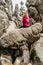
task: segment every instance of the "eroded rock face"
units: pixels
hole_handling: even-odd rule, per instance
[[[36,0],[36,4],[37,7],[39,11],[39,13],[43,14],[43,1],[41,0],[37,0],[39,1]]]
[[[8,28],[9,22],[7,15],[4,11],[0,10],[0,36],[4,33],[4,29]]]
[[[12,0],[0,0],[0,7],[1,9],[5,9],[9,16],[12,16],[13,12]]]
[[[35,22],[38,22],[43,23],[43,3],[42,5],[43,1],[41,0],[36,1],[38,0],[27,0],[27,1],[26,5],[28,10],[29,16],[35,20]],[[42,25],[43,27],[43,24]]]
[[[12,65],[12,61],[9,56],[7,56],[1,55],[0,59],[1,63],[1,65]]]
[[[28,60],[30,55],[29,55],[30,53],[29,53],[28,47],[25,47],[25,46],[23,47],[22,45],[28,44],[28,45],[36,41],[40,38],[40,34],[39,33],[41,32],[42,29],[42,25],[40,23],[37,23],[33,25],[28,28],[27,28],[26,29],[24,28],[25,29],[21,28],[21,29],[15,29],[13,31],[12,30],[7,33],[6,31],[5,35],[2,36],[2,37],[0,37],[0,47],[7,48],[10,47],[11,49],[13,49],[15,48],[18,49],[18,46],[19,48],[22,48],[22,51],[23,51],[23,60],[25,61],[23,62],[24,64],[28,64],[29,60]],[[21,61],[21,59],[18,59],[19,65]],[[23,49],[25,49],[24,51]],[[30,32],[28,33],[28,32]],[[19,56],[17,55],[19,57]],[[16,62],[16,60],[15,61]],[[19,46],[20,46],[20,47]],[[21,47],[22,46],[22,47]],[[26,51],[27,50],[27,51]],[[22,53],[22,52],[21,52]],[[25,54],[26,53],[26,54]],[[14,55],[15,56],[15,55]],[[28,55],[29,55],[29,56]],[[15,58],[15,57],[14,57]],[[22,57],[21,57],[22,58]],[[27,57],[28,57],[28,58]],[[14,63],[15,64],[15,63]]]
[[[5,6],[6,12],[7,12],[9,17],[12,17],[13,11],[13,9],[12,0],[7,0],[5,1],[6,3],[6,8]]]
[[[8,29],[10,30],[7,34],[7,30],[5,34],[4,33],[2,37],[0,37],[0,46],[7,47],[9,47],[11,44],[11,46],[15,45],[15,43],[18,45],[22,45],[24,43],[22,42],[27,42],[28,40],[28,43],[32,43],[40,38],[40,34],[39,34],[42,30],[42,25],[39,23],[37,23],[33,25],[28,28],[24,29],[26,28],[22,29],[24,28],[18,29],[13,29],[15,30],[10,29],[12,30]],[[28,34],[28,32],[29,32],[29,33]]]
[[[7,0],[0,0],[0,37],[4,32],[5,34],[7,27],[8,29],[9,24],[9,20],[11,20],[12,14],[13,12],[12,9],[13,11],[12,7],[13,9],[12,5],[12,1],[10,0],[11,1]]]
[[[9,29],[9,26],[8,28],[10,31],[8,32],[8,29],[5,34],[3,34],[3,36],[0,37],[0,49],[1,47],[6,49],[8,49],[9,52],[8,53],[10,53],[11,52],[11,50],[9,51],[9,49],[13,49],[14,50],[15,48],[18,49],[19,48],[19,50],[20,50],[21,47],[23,52],[21,52],[22,53],[24,54],[22,56],[23,56],[23,60],[25,61],[23,63],[24,63],[24,65],[25,65],[25,63],[28,64],[29,61],[28,59],[29,59],[29,57],[30,55],[29,54],[28,46],[26,47],[23,45],[28,44],[28,45],[31,44],[36,41],[40,38],[40,34],[39,34],[42,31],[42,25],[39,23],[37,23],[31,26],[29,28],[21,28],[21,29],[16,29],[14,28],[14,29],[11,29],[11,30]],[[20,51],[19,51],[19,54],[17,53],[17,57],[15,51],[13,52],[13,56],[15,58],[19,57],[20,56]],[[21,59],[17,59],[19,64],[20,64],[20,62],[22,62]],[[16,59],[14,64],[16,63]],[[23,47],[25,50],[23,50]],[[13,61],[14,62],[14,60]],[[29,32],[29,33],[28,33]],[[22,47],[21,46],[22,46]],[[24,47],[23,46],[24,46]],[[8,48],[9,48],[9,49]],[[16,51],[17,52],[17,51]],[[26,54],[25,54],[26,53]],[[5,55],[5,54],[4,54]],[[28,56],[29,55],[29,56]],[[15,56],[16,56],[16,57]],[[22,58],[22,57],[21,58]],[[27,57],[28,57],[28,58]]]
[[[13,16],[12,19],[13,22],[14,20],[14,24],[15,23],[17,28],[19,28],[23,25],[21,21],[22,19],[19,17],[17,17]]]
[[[29,15],[31,18],[32,25],[33,24],[36,22],[40,22],[42,25],[43,28],[43,3],[42,5],[43,1],[41,0],[36,1],[38,0],[27,0],[26,6],[27,6],[28,11]],[[42,43],[43,38],[43,34],[41,35],[42,37],[40,37],[40,39],[34,43],[32,47],[30,48],[33,48],[32,51],[30,50],[31,51],[30,54],[30,58],[32,61],[33,65],[43,65],[43,54],[42,56],[43,52],[43,41]],[[34,22],[32,22],[33,20]],[[43,32],[43,30],[41,31]]]
[[[33,46],[31,47],[32,49],[30,56],[31,61],[32,59],[33,65],[37,65],[35,64],[39,65],[43,65],[43,41],[42,43],[43,39],[43,34],[41,34],[41,36],[39,40],[35,42]],[[33,57],[32,58],[32,56],[33,56]]]
[[[27,0],[27,6],[29,14],[31,18],[32,23],[30,24],[35,24],[27,28],[19,28],[21,29],[16,28],[16,26],[17,25],[18,28],[19,24],[17,23],[21,22],[17,20],[20,20],[14,16],[13,18],[12,16],[12,12],[13,8],[12,10],[12,4],[11,0],[0,0],[0,31],[1,29],[0,33],[1,31],[0,36],[0,59],[1,57],[0,61],[2,65],[6,65],[4,64],[8,65],[12,65],[12,63],[14,63],[14,65],[18,65],[16,64],[21,65],[26,65],[24,64],[28,65],[26,64],[30,65],[28,63],[31,62],[30,64],[32,63],[34,65],[43,65],[43,51],[42,53],[43,49],[43,35],[40,35],[41,30],[42,32],[43,18],[43,3],[42,5],[43,1],[41,0],[36,1],[38,0]],[[42,22],[40,23],[35,23],[37,22]],[[16,25],[14,24],[16,23]],[[5,53],[6,51],[6,55]],[[12,61],[13,59],[13,62]]]
[[[43,11],[42,13],[43,9],[43,5],[42,2],[43,4],[42,0],[37,0],[39,1],[35,0],[27,0],[27,4],[26,4],[28,9],[30,10],[33,11],[34,14],[34,11],[33,10],[35,10],[36,10],[35,12],[35,15],[37,10],[37,12],[40,14],[41,13],[42,15]],[[32,7],[34,9],[32,10],[30,8]],[[34,8],[35,6],[35,9]]]

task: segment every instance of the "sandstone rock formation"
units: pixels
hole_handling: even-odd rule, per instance
[[[5,8],[7,13],[8,13],[8,16],[11,17],[12,17],[13,11],[13,9],[12,0],[5,0],[6,4]]]
[[[36,1],[38,0],[27,0],[26,6],[27,6],[28,11],[29,15],[31,18],[32,25],[33,24],[37,23],[35,22],[40,22],[42,25],[43,28],[43,11],[42,13],[43,9],[43,3],[42,5],[43,1],[41,0]],[[31,45],[30,58],[31,62],[32,60],[33,65],[43,65],[43,58],[42,55],[43,57],[42,53],[43,55],[42,49],[43,51],[43,45],[42,41],[43,37],[43,33],[42,32],[40,38],[38,41],[37,41],[32,45]],[[43,30],[41,31],[43,32]],[[41,47],[41,45],[42,45],[42,46]],[[34,57],[33,58],[33,56],[34,56]]]
[[[42,21],[42,19],[40,15],[41,14],[43,14],[42,10],[43,12],[43,6],[42,2],[43,4],[42,0],[37,0],[39,1],[35,0],[27,0],[26,6],[27,6],[30,17],[31,17],[37,22]]]
[[[39,34],[42,30],[42,25],[39,23],[37,23],[35,24],[30,27],[25,29],[26,28],[22,29],[24,28],[18,29],[14,29],[13,31],[9,31],[7,34],[7,32],[0,37],[0,46],[5,47],[9,47],[7,46],[14,45],[15,47],[15,44],[22,45],[23,42],[27,42],[28,40],[28,43],[32,43],[38,39],[40,38],[40,34]],[[8,28],[9,30],[9,27]],[[8,30],[7,29],[7,31],[8,31]],[[22,42],[22,43],[21,44],[21,42]]]
[[[16,16],[12,16],[13,12],[12,14],[12,4],[11,0],[0,0],[0,65],[31,65],[29,64],[34,65],[43,65],[43,1],[41,0],[27,0],[27,3],[26,4],[30,18],[31,22],[31,26],[27,28],[21,28],[17,27],[20,26],[18,24],[20,21],[19,22],[17,21],[21,19],[14,17]],[[21,27],[22,22],[20,25]]]

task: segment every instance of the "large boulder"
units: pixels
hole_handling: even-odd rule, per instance
[[[39,23],[37,23],[27,28],[16,29],[12,30],[12,28],[8,33],[9,28],[5,34],[2,34],[4,35],[0,37],[0,46],[5,47],[14,46],[15,48],[15,43],[17,45],[21,45],[27,43],[28,41],[28,43],[32,43],[39,39],[40,38],[40,34],[39,34],[42,30],[42,25]],[[24,42],[25,42],[26,43],[24,43]]]
[[[43,65],[43,34],[41,34],[40,39],[34,43],[32,47],[31,46],[32,50],[30,56],[31,59],[33,63],[33,65],[37,65],[35,64],[39,65]]]

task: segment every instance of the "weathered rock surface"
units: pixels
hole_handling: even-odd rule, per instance
[[[36,1],[38,0],[27,0],[26,6],[27,6],[30,17],[32,17],[37,23],[37,21],[41,21],[42,19],[40,15],[41,14],[43,14],[43,3],[42,5],[43,1],[41,0]]]
[[[14,20],[14,24],[15,23],[17,28],[19,28],[23,25],[21,21],[22,19],[19,17],[17,17],[13,16],[12,19],[13,22]]]
[[[43,26],[43,3],[42,5],[43,1],[41,0],[36,1],[38,0],[27,0],[26,6],[27,6],[28,11],[29,15],[31,18],[32,25],[33,24],[35,24],[35,22],[39,22],[42,24],[42,28]],[[43,31],[42,29],[42,33],[39,40],[34,43],[31,47],[32,50],[30,50],[30,60],[32,60],[33,65],[43,65],[43,41],[42,43],[43,37]],[[34,22],[32,22],[33,20]]]
[[[30,57],[31,61],[32,59],[33,65],[37,65],[35,64],[39,65],[43,65],[43,34],[41,34],[41,36],[39,40],[35,42],[33,46],[30,48],[32,48],[31,55],[30,53],[31,59]],[[32,56],[33,56],[33,57],[32,58]]]
[[[0,10],[0,36],[4,33],[4,29],[8,28],[9,24],[9,21],[7,15],[4,11]]]
[[[10,22],[9,21],[11,18],[13,13],[12,9],[13,11],[12,7],[13,9],[12,5],[12,1],[10,0],[11,1],[7,0],[6,1],[4,0],[0,0],[0,36],[4,33],[5,33],[7,28],[8,28]]]
[[[13,13],[13,9],[12,0],[5,0],[6,4],[5,8],[7,13],[9,14],[7,15],[11,18]]]
[[[1,63],[1,65],[12,65],[12,61],[10,57],[10,56],[5,55],[1,55],[0,59]]]
[[[25,44],[27,40],[29,42],[27,43],[32,43],[40,38],[40,34],[39,34],[42,30],[42,25],[39,23],[37,23],[28,28],[24,28],[23,30],[23,28],[19,29],[14,29],[14,30],[7,33],[6,31],[5,35],[4,33],[2,37],[0,37],[0,46],[7,47],[11,45],[14,45],[15,43],[19,45],[23,45],[22,44],[24,40]],[[29,32],[29,33],[28,34],[28,32]],[[21,42],[22,42],[22,43],[21,44]]]
[[[26,3],[27,6],[29,15],[31,20],[31,25],[33,26],[31,26],[27,28],[18,28],[23,24],[19,21],[21,21],[19,17],[16,18],[14,15],[12,18],[13,10],[12,12],[13,9],[11,0],[0,0],[0,65],[12,65],[13,62],[14,64],[15,65],[31,65],[29,64],[38,65],[43,65],[43,33],[39,33],[42,32],[43,22],[43,0],[27,0],[27,5]],[[36,22],[40,22],[41,23],[36,23]],[[32,25],[33,23],[34,25]]]

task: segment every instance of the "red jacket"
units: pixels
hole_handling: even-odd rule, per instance
[[[30,26],[30,20],[29,16],[24,16],[22,20],[23,26],[27,27]]]

